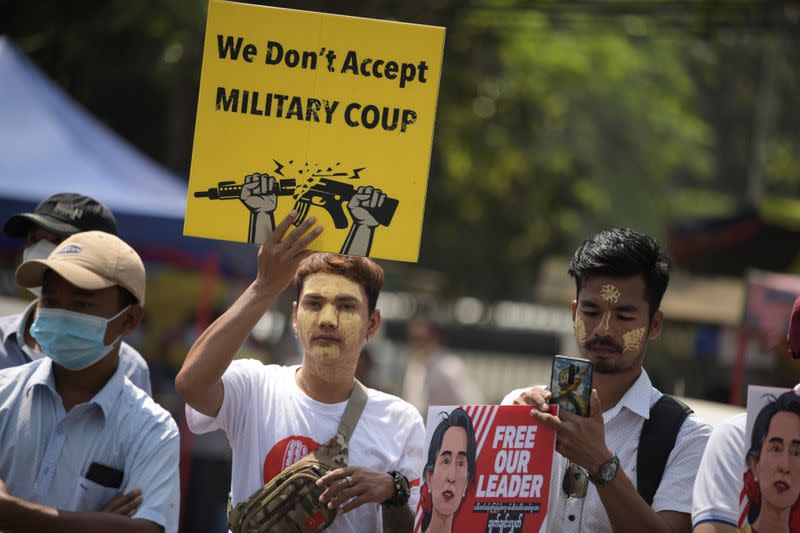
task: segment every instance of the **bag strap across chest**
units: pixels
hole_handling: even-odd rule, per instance
[[[291,484],[289,480],[308,465],[320,476],[333,469],[347,466],[349,441],[368,401],[368,391],[358,380],[354,380],[354,386],[338,426],[336,434],[328,441],[301,459],[293,465],[288,467],[244,501],[232,508],[230,495],[228,501],[228,524],[233,532],[252,531],[242,524],[254,521],[260,523],[270,514],[270,505],[282,505],[275,495]],[[288,492],[284,491],[283,501],[293,498],[303,490],[301,486],[306,482],[289,487]],[[319,497],[318,493],[311,491],[313,498],[309,501],[312,508]],[[328,512],[330,522],[336,515],[336,511]]]
[[[356,379],[354,379],[354,386],[346,407],[338,426],[337,433],[343,436],[345,441],[349,441],[353,433],[368,400],[368,393],[365,387]]]

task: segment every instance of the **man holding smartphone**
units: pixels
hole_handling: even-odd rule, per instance
[[[592,378],[592,362],[585,359],[557,356],[554,357],[549,391],[551,395],[548,403],[559,405],[560,411],[568,411],[585,417],[589,415],[589,408]]]
[[[660,303],[669,281],[670,261],[652,238],[629,229],[612,229],[600,233],[585,241],[576,251],[568,272],[576,284],[576,299],[572,303],[573,325],[580,355],[592,362],[594,373],[588,418],[564,411],[557,416],[548,414],[549,391],[537,387],[510,392],[502,403],[533,405],[531,415],[539,422],[554,428],[557,433],[548,521],[550,531],[680,532],[690,530],[691,495],[695,477],[711,428],[692,414],[682,421],[651,503],[642,498],[636,487],[640,433],[653,407],[663,395],[652,385],[642,365],[646,344],[659,336],[663,321]]]

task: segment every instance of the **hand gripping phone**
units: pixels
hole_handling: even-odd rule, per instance
[[[592,388],[593,366],[590,360],[579,358],[556,355],[553,359],[550,387],[551,395],[549,403],[559,405],[559,412],[568,411],[587,418],[590,414],[590,396]]]

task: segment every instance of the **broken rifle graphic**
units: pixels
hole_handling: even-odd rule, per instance
[[[295,179],[278,179],[278,189],[275,194],[279,196],[293,196],[296,200],[294,209],[298,212],[298,216],[293,223],[297,227],[305,220],[312,206],[322,207],[329,213],[337,229],[342,229],[348,227],[348,221],[343,208],[352,198],[356,193],[357,189],[353,185],[322,177],[318,182],[304,190],[297,187]],[[220,181],[217,186],[204,191],[195,191],[194,196],[198,198],[208,198],[212,200],[238,200],[241,196],[243,184],[237,184],[233,181]],[[381,225],[388,226],[391,222],[399,203],[397,199],[386,197],[382,204],[377,207],[364,207]]]

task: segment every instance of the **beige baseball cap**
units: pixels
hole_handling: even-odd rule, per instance
[[[146,277],[144,265],[136,251],[118,237],[101,231],[90,231],[73,234],[57,246],[47,259],[27,261],[20,265],[16,272],[16,282],[26,288],[41,286],[46,269],[51,269],[75,286],[87,290],[98,290],[118,285],[130,291],[140,304],[144,305]]]

